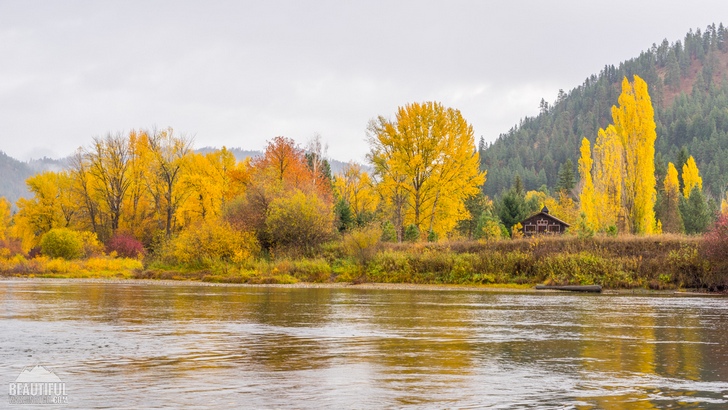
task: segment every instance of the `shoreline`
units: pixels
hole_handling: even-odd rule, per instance
[[[553,290],[537,290],[531,286],[525,287],[508,285],[502,286],[482,285],[484,286],[443,284],[382,283],[368,283],[330,282],[326,283],[302,282],[291,284],[263,284],[207,282],[187,280],[151,279],[106,278],[68,278],[16,277],[0,276],[0,284],[10,282],[65,283],[90,283],[113,284],[177,286],[218,287],[255,288],[310,289],[345,289],[368,290],[398,290],[421,291],[459,291],[493,293],[551,294],[583,294],[579,292]],[[725,294],[703,292],[692,290],[677,291],[673,290],[636,289],[606,289],[600,293],[604,295],[666,295],[689,296],[725,296]]]

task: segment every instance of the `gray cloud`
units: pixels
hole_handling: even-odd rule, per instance
[[[678,1],[640,2],[622,0],[606,3],[575,1],[546,2],[424,1],[342,1],[191,2],[169,1],[0,1],[0,149],[18,157],[42,154],[67,155],[96,135],[132,129],[171,126],[180,132],[195,136],[197,146],[238,146],[250,149],[263,149],[265,141],[277,135],[286,135],[302,143],[318,132],[330,146],[329,154],[336,158],[362,160],[367,149],[364,139],[366,121],[378,115],[393,116],[397,107],[412,101],[436,100],[461,110],[474,127],[476,136],[492,140],[527,115],[535,115],[541,97],[553,101],[559,89],[569,90],[606,65],[634,57],[655,42],[680,39],[689,28],[702,28],[728,13],[728,4],[717,0],[687,4]]]

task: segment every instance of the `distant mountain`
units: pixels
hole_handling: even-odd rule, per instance
[[[244,150],[240,148],[228,148],[228,150],[232,152],[238,161],[242,161],[246,159],[263,155],[263,151],[256,151]],[[329,158],[328,159],[331,168],[331,172],[335,175],[343,172],[348,163]],[[207,146],[196,150],[196,152],[204,154],[218,150],[220,148],[211,147]],[[370,172],[370,171],[365,165],[365,169]]]
[[[537,189],[543,185],[553,190],[557,186],[559,169],[569,158],[575,165],[579,157],[580,140],[586,136],[593,144],[599,128],[603,128],[612,122],[611,107],[618,104],[622,78],[638,75],[647,82],[655,111],[657,130],[656,153],[656,171],[660,183],[668,161],[679,167],[678,158],[682,146],[696,158],[708,194],[716,198],[724,194],[728,180],[728,31],[721,23],[717,28],[714,23],[705,30],[689,31],[683,40],[671,43],[664,39],[660,45],[654,44],[639,56],[616,66],[607,64],[600,73],[592,75],[581,85],[568,92],[560,91],[554,104],[541,100],[541,113],[535,117],[527,117],[491,144],[480,143],[481,164],[488,172],[484,190],[487,195],[497,196],[511,185],[518,174],[528,190]]]
[[[0,151],[0,196],[4,197],[14,204],[21,197],[30,197],[25,181],[30,177],[38,173],[49,170],[57,171],[63,169],[67,164],[67,159],[63,159],[59,160],[47,158],[37,159],[24,162],[15,159]]]
[[[14,205],[20,197],[30,198],[30,194],[27,188],[25,181],[32,176],[41,172],[48,171],[62,171],[69,165],[69,158],[57,159],[46,158],[36,159],[25,162],[15,159],[0,151],[0,197],[5,197]],[[254,151],[244,150],[240,148],[231,148],[230,150],[239,162],[247,158],[259,156],[263,154],[261,151]],[[347,164],[347,163],[332,159],[328,159],[333,174],[341,173]],[[212,152],[218,149],[213,147],[204,147],[195,151],[203,154]]]

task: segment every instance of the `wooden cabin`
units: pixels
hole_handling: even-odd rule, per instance
[[[540,212],[522,221],[521,223],[524,236],[543,235],[558,235],[563,234],[569,226],[571,225],[549,214],[548,208],[544,206]]]

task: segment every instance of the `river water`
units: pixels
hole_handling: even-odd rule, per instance
[[[147,283],[102,283],[58,281],[0,281],[0,408],[9,407],[8,385],[28,366],[41,365],[54,372],[65,384],[69,408],[402,408],[636,408],[728,408],[728,298],[700,297],[509,293],[439,290],[386,290],[339,288],[276,288]]]

